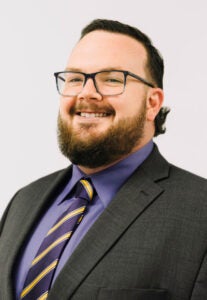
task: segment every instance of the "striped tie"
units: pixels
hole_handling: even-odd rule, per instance
[[[25,282],[24,287],[20,296],[20,299],[27,300],[43,300],[47,299],[53,277],[60,258],[63,251],[72,234],[77,227],[80,223],[85,213],[88,202],[92,200],[93,194],[93,190],[92,186],[87,179],[81,179],[77,185],[76,194],[76,198],[74,202],[58,219],[53,226],[48,232],[41,245],[36,255],[28,272]]]

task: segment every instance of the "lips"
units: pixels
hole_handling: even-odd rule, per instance
[[[109,116],[109,114],[107,113],[87,112],[79,112],[76,114],[82,117],[89,118],[100,118]]]
[[[88,104],[89,103],[80,102],[82,103],[75,103],[77,104],[70,108],[70,114],[71,116],[75,116],[75,115],[86,119],[99,118],[104,118],[115,115],[115,111],[111,105],[97,105],[96,103],[92,103]]]

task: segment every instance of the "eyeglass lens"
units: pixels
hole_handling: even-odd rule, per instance
[[[121,94],[124,90],[125,80],[125,76],[123,72],[113,71],[104,71],[102,72],[96,73],[94,76],[95,84],[97,91],[103,95],[114,95]],[[86,82],[85,81],[85,75],[81,73],[75,72],[64,72],[58,74],[57,81],[58,89],[61,95],[66,96],[75,96],[79,94],[82,90]]]

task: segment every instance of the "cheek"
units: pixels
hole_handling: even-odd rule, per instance
[[[135,98],[132,102],[131,99],[127,98],[123,102],[121,101],[115,105],[113,105],[114,108],[116,113],[116,117],[130,118],[133,117],[138,114],[142,106],[142,105],[141,101],[135,100]]]
[[[129,89],[125,91],[123,95],[115,102],[114,103],[114,109],[116,110],[117,114],[125,116],[126,118],[128,117],[132,117],[138,114],[146,101],[146,92],[143,88],[143,90],[138,90],[138,89],[134,87],[133,89],[132,86],[129,92]]]
[[[60,100],[59,104],[59,108],[61,115],[68,114],[72,106],[74,101],[73,100],[66,97],[61,97]]]

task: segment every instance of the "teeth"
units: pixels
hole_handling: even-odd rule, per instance
[[[105,113],[86,113],[82,112],[81,114],[80,112],[80,116],[88,118],[102,117],[106,117],[108,115]]]

